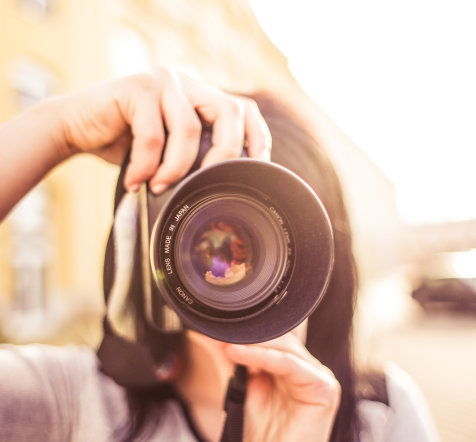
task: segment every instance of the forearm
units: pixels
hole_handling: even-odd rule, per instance
[[[2,191],[0,195],[0,219],[4,218],[17,202],[30,190],[44,178],[49,171],[66,158],[67,149],[64,149],[62,137],[60,100],[54,99],[43,102],[0,126],[0,176],[2,180]]]

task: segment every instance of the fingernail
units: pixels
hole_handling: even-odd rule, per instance
[[[130,186],[130,192],[135,193],[137,193],[138,192],[140,188],[140,184],[134,184]]]
[[[152,192],[156,194],[159,194],[165,190],[168,186],[167,184],[163,183],[158,183],[160,184],[153,185],[152,188]]]

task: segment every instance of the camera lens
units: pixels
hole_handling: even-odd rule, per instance
[[[150,234],[150,266],[156,287],[145,293],[146,312],[149,322],[160,329],[166,321],[162,315],[164,302],[175,311],[186,326],[219,340],[238,343],[252,343],[272,339],[294,328],[315,309],[323,296],[331,274],[333,259],[333,238],[329,219],[318,197],[306,183],[292,172],[275,164],[244,158],[215,164],[192,173],[174,188],[158,196],[149,193],[147,201],[147,230]]]
[[[231,194],[215,194],[210,198],[206,198],[195,205],[184,218],[176,237],[176,249],[174,255],[175,264],[179,278],[187,290],[200,302],[209,307],[222,311],[235,311],[248,309],[263,302],[274,289],[281,278],[285,267],[286,259],[285,238],[277,223],[256,200],[245,195]]]
[[[205,224],[203,232],[194,239],[192,249],[190,252],[192,262],[197,273],[203,275],[204,280],[213,286],[226,287],[233,285],[244,280],[247,274],[250,275],[253,267],[252,262],[252,249],[249,237],[244,231],[243,227],[233,220],[226,220],[221,217],[215,220],[211,220]]]

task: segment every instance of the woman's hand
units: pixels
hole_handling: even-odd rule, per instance
[[[340,399],[340,386],[331,371],[312,356],[294,334],[289,333],[279,338],[265,343],[250,345],[241,345],[227,344],[226,349],[227,356],[234,362],[248,367],[249,377],[245,409],[245,442],[256,441],[329,441]]]
[[[137,190],[141,184],[148,182],[152,190],[158,193],[185,175],[195,160],[198,151],[202,125],[212,126],[212,146],[203,161],[203,165],[239,156],[246,141],[249,157],[269,160],[271,145],[271,138],[267,127],[255,103],[251,100],[230,95],[185,76],[160,67],[152,74],[138,74],[105,83],[89,89],[47,100],[32,108],[0,126],[0,174],[7,186],[0,198],[0,219],[55,166],[76,153],[83,152],[93,153],[113,163],[120,164],[131,146],[131,158],[125,177],[125,187],[132,191]],[[164,149],[163,162],[158,165]],[[165,131],[169,134],[166,140]]]
[[[222,160],[240,156],[245,140],[248,147],[249,156],[261,159],[270,159],[271,139],[266,125],[255,103],[251,100],[230,95],[183,75],[160,67],[152,74],[139,74],[117,80],[65,97],[63,103],[63,123],[64,143],[60,145],[61,155],[67,157],[78,152],[90,152],[119,165],[131,145],[131,158],[125,177],[125,188],[133,191],[146,181],[154,192],[158,193],[185,175],[193,164],[198,153],[202,124],[213,126],[212,146],[201,164],[206,165]],[[163,162],[158,165],[164,148]]]

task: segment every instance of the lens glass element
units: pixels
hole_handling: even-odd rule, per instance
[[[249,237],[245,232],[242,226],[232,220],[214,220],[208,222],[203,232],[197,236],[192,249],[192,262],[198,273],[202,274],[206,282],[215,286],[230,286],[243,280],[251,271],[252,249]]]
[[[267,208],[252,198],[245,195],[233,194],[216,194],[196,204],[194,208],[188,211],[177,230],[174,250],[174,264],[181,282],[190,294],[201,303],[216,310],[225,311],[234,311],[245,310],[259,304],[267,299],[281,279],[286,265],[286,240],[279,226]]]

